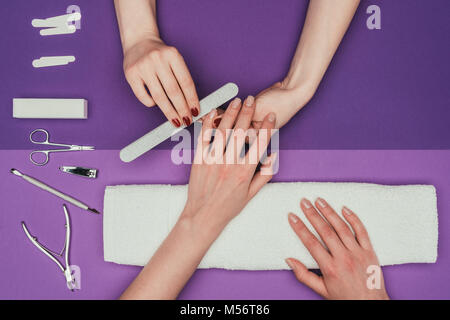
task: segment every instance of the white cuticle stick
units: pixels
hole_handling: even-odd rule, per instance
[[[182,130],[186,126],[179,128],[174,128],[173,124],[169,121],[167,121],[156,128],[124,148],[120,152],[120,159],[125,162],[130,162],[147,152],[167,139]],[[200,101],[200,114],[196,117],[193,118],[193,123],[207,114],[212,110],[217,108],[236,96],[239,90],[237,85],[233,83],[228,83],[207,96]]]

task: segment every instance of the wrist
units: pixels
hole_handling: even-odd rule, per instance
[[[187,204],[180,216],[178,223],[182,224],[185,228],[189,228],[192,232],[192,233],[197,235],[204,240],[210,240],[214,241],[220,234],[227,224],[229,222],[222,219],[221,221],[219,218],[221,215],[216,214],[215,210],[211,208],[204,207],[200,208],[193,208]]]
[[[157,43],[161,43],[163,42],[159,36],[159,34],[152,32],[145,32],[147,33],[143,33],[140,35],[134,35],[134,36],[127,39],[123,39],[122,44],[122,46],[124,54],[125,54],[132,48],[144,42],[153,43],[151,42]]]

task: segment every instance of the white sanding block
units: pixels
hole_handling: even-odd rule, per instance
[[[84,99],[53,99],[19,98],[13,98],[13,117],[16,118],[41,119],[87,119],[88,115],[88,102]]]
[[[175,128],[171,122],[167,121],[146,134],[121,150],[120,153],[120,159],[125,162],[130,162],[142,155],[186,127]],[[200,113],[197,117],[193,117],[193,123],[207,114],[212,110],[219,107],[237,95],[239,90],[237,85],[233,83],[227,83],[201,100],[200,101]]]

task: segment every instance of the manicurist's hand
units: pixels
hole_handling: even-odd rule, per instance
[[[276,128],[280,128],[286,124],[301,108],[303,108],[312,97],[314,93],[315,89],[306,85],[302,86],[296,86],[291,84],[287,79],[282,82],[278,82],[266,89],[260,92],[256,97],[256,109],[253,121],[253,127],[257,129],[260,128],[264,115],[271,112],[275,113],[277,118]]]
[[[116,11],[118,20],[124,55],[123,66],[126,78],[136,97],[147,107],[158,106],[167,118],[176,128],[184,124],[189,125],[192,121],[192,117],[198,115],[200,111],[200,106],[194,83],[188,68],[182,56],[176,48],[167,45],[161,40],[156,22],[156,5],[155,0],[115,0]]]
[[[276,128],[280,128],[290,120],[299,110],[305,106],[315,93],[359,5],[360,0],[342,0],[338,1],[322,0],[310,0],[306,18],[297,48],[293,57],[287,74],[283,80],[264,90],[257,95],[254,122],[254,127],[258,128],[263,117],[269,112],[274,112],[277,117]]]
[[[307,199],[301,199],[300,206],[306,217],[317,232],[326,247],[312,234],[299,217],[292,213],[289,214],[289,223],[302,242],[319,265],[322,277],[310,271],[298,260],[294,258],[289,258],[285,260],[293,270],[298,280],[326,299],[389,299],[385,286],[379,263],[370,241],[369,236],[364,226],[355,213],[346,207],[342,208],[342,215],[349,224],[351,229],[324,199],[318,198],[315,202],[315,206]]]
[[[213,131],[213,121],[216,116],[216,109],[204,118],[191,171],[186,205],[177,222],[165,240],[139,275],[122,295],[122,299],[175,299],[199,264],[209,248],[229,222],[245,207],[248,202],[272,177],[276,153],[267,157],[259,171],[255,173],[258,162],[262,159],[271,137],[276,118],[273,113],[267,114],[258,133],[249,127],[255,111],[254,97],[248,97],[242,106],[239,99],[235,99],[226,110],[218,129]],[[246,152],[242,152],[246,140],[246,136],[250,136],[251,145]],[[167,198],[170,202],[170,193]]]
[[[183,124],[190,125],[192,121],[192,116],[198,116],[200,108],[199,102],[194,83],[186,64],[182,56],[175,47],[167,46],[160,38],[154,39],[144,39],[126,51],[124,55],[124,69],[126,78],[137,98],[145,105],[149,107],[158,105],[161,110],[167,118],[175,127],[179,127]]]

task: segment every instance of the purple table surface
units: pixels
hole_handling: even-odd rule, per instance
[[[450,68],[448,60],[450,53],[450,20],[448,16],[450,0],[400,0],[392,1],[363,1],[317,93],[309,105],[288,123],[281,134],[281,149],[450,149],[450,97],[448,87],[450,80]],[[45,18],[65,13],[66,9],[73,1],[49,0],[16,0],[3,2],[0,12],[0,26],[4,35],[0,59],[2,66],[0,74],[0,149],[29,149],[28,132],[37,127],[48,128],[56,140],[95,145],[99,149],[119,149],[165,120],[158,108],[146,108],[134,97],[123,76],[121,47],[113,3],[109,0],[79,0],[75,2],[82,10],[81,28],[75,34],[43,37],[31,25],[32,18]],[[168,44],[176,46],[186,59],[201,98],[225,82],[234,81],[240,86],[240,97],[256,93],[284,77],[287,71],[301,31],[308,1],[286,0],[281,5],[279,0],[227,0],[193,0],[173,1],[158,1],[158,19],[162,37]],[[13,97],[85,98],[89,100],[89,120],[26,120],[12,119],[12,101]],[[77,60],[67,66],[35,69],[31,65],[32,60],[47,55],[74,55]],[[381,6],[382,30],[368,30],[366,9],[371,3]],[[168,149],[169,143],[164,143],[160,148]]]
[[[2,150],[0,154],[0,250],[1,254],[0,271],[0,299],[110,299],[117,298],[139,271],[139,267],[119,265],[103,261],[102,217],[69,205],[72,227],[71,263],[81,268],[81,290],[72,293],[67,290],[64,277],[56,266],[30,243],[21,228],[20,222],[25,221],[31,232],[52,249],[57,250],[63,246],[64,232],[63,201],[33,186],[9,173],[9,169],[14,167],[63,191],[76,197],[97,209],[102,209],[105,185],[159,183],[184,184],[188,182],[189,165],[174,165],[170,160],[170,151],[156,150],[130,164],[122,163],[118,157],[118,151],[96,151],[54,155],[49,164],[44,167],[33,166],[28,159],[29,150],[8,151]],[[395,299],[413,299],[450,298],[450,233],[450,179],[450,151],[425,150],[421,151],[368,150],[364,151],[310,150],[306,151],[280,151],[280,172],[274,177],[273,181],[341,181],[368,182],[384,184],[432,184],[437,188],[439,220],[439,243],[437,264],[410,264],[384,267],[388,292]],[[296,281],[292,273],[288,271],[231,271],[212,269],[197,271],[180,295],[180,299],[317,299],[317,295]],[[74,164],[100,168],[99,177],[95,181],[60,173],[57,169],[59,165],[70,165]]]

